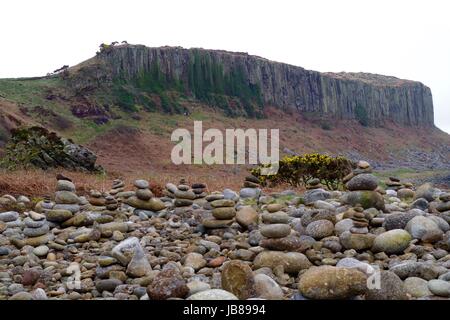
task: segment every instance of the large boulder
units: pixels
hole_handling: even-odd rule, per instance
[[[253,276],[252,270],[249,265],[241,261],[237,260],[233,260],[225,264],[221,274],[221,278],[222,288],[232,293],[240,299],[247,299],[256,295],[254,275]]]
[[[430,183],[426,183],[422,185],[416,190],[414,199],[417,199],[422,198],[430,202],[434,200],[434,194],[435,190]]]
[[[375,191],[353,191],[345,193],[341,198],[341,200],[344,204],[348,204],[353,206],[360,205],[365,209],[374,208],[381,210],[385,208],[384,200],[381,194]]]
[[[396,254],[401,253],[407,248],[409,244],[412,239],[411,235],[407,231],[400,229],[395,229],[380,234],[375,238],[373,243],[372,250],[374,252],[384,252],[388,254]]]
[[[347,189],[351,191],[362,190],[367,190],[372,191],[376,189],[378,185],[378,178],[371,174],[359,174],[354,177],[349,181],[346,184]]]
[[[344,268],[328,266],[312,267],[301,276],[298,285],[300,293],[307,298],[314,299],[347,299],[364,293],[367,288],[367,278],[365,274],[353,268]]]
[[[439,227],[434,221],[423,216],[416,216],[407,223],[405,230],[411,234],[414,239],[419,239],[425,242],[430,242],[432,243],[440,240],[443,236],[443,231]]]

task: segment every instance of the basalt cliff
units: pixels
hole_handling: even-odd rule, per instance
[[[106,47],[93,58],[68,70],[67,80],[71,87],[82,93],[113,83],[116,79],[129,80],[137,79],[158,69],[164,79],[173,79],[191,92],[201,85],[208,91],[235,94],[232,89],[219,91],[215,86],[220,86],[218,77],[224,75],[225,86],[229,75],[236,75],[229,82],[250,88],[249,98],[257,97],[264,106],[296,110],[301,113],[312,113],[335,120],[360,119],[376,127],[389,120],[403,126],[433,125],[433,106],[431,90],[420,82],[399,79],[394,77],[363,73],[322,73],[287,64],[275,62],[256,56],[240,53],[215,50],[195,49],[186,49],[179,47],[166,47],[150,48],[145,46],[126,44]]]

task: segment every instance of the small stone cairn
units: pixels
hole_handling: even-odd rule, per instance
[[[127,198],[124,201],[126,204],[137,209],[151,211],[156,212],[166,208],[164,204],[161,200],[155,197],[149,188],[149,183],[145,180],[139,179],[134,182],[134,187],[136,188],[135,195]]]
[[[212,229],[228,228],[233,222],[236,215],[235,201],[231,199],[225,199],[223,193],[214,192],[205,198],[209,202],[205,205],[211,209],[212,217],[208,217],[203,219],[202,223],[205,228]]]

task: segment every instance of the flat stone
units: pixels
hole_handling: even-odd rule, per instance
[[[264,223],[272,223],[276,224],[277,223],[286,224],[288,223],[290,219],[289,215],[286,212],[280,211],[276,212],[270,213],[263,213],[262,216],[261,216]]]
[[[95,287],[101,294],[103,291],[114,292],[115,288],[123,283],[122,282],[122,281],[118,279],[102,279],[104,280],[99,280],[97,281]]]
[[[30,228],[28,227],[23,230],[23,234],[28,237],[36,237],[41,236],[48,233],[50,228],[48,224],[45,224],[38,228]]]
[[[288,236],[291,232],[291,228],[289,225],[285,224],[267,224],[265,225],[261,225],[259,230],[264,237],[271,238],[282,238]]]
[[[5,222],[11,222],[17,220],[19,217],[19,213],[14,211],[7,211],[9,212],[4,212],[0,213],[0,221]]]
[[[36,221],[32,219],[29,216],[22,221],[24,222],[26,227],[33,228],[39,228],[46,224],[46,220],[40,220]]]
[[[236,214],[236,211],[234,207],[221,207],[219,208],[214,208],[212,211],[212,215],[217,219],[222,220],[226,220],[234,218]],[[217,201],[222,201],[220,200],[219,200]]]
[[[72,218],[73,214],[71,211],[65,210],[61,210],[51,209],[53,210],[48,210],[46,214],[47,218],[48,221],[57,222],[61,223],[71,218]]]
[[[134,181],[134,186],[139,189],[148,189],[149,187],[149,182],[145,180],[141,179],[139,179]]]
[[[253,263],[255,269],[266,267],[273,269],[278,266],[282,266],[285,272],[290,273],[297,273],[301,270],[311,268],[312,264],[304,254],[296,252],[291,252],[267,251],[263,251],[256,256]]]
[[[263,239],[259,242],[260,246],[269,250],[283,251],[287,251],[304,252],[312,247],[313,244],[310,241],[306,241],[299,237],[295,236],[289,236],[281,238]]]
[[[256,188],[242,188],[239,193],[240,197],[243,198],[257,198],[260,196],[261,190],[262,189]]]
[[[227,199],[222,199],[220,200],[215,200],[211,202],[211,206],[214,208],[225,207],[233,207],[235,206],[235,202],[233,200]]]
[[[202,223],[205,228],[209,228],[213,229],[218,228],[224,228],[228,227],[232,224],[234,220],[220,220],[213,218],[207,218],[202,220]]]
[[[366,250],[372,248],[376,235],[368,233],[366,234],[358,234],[352,233],[348,231],[344,231],[339,237],[340,242],[344,247],[346,249],[353,249],[358,251],[362,250]]]
[[[74,184],[71,182],[67,180],[58,180],[57,183],[56,190],[59,191],[64,191],[75,192],[76,189]]]

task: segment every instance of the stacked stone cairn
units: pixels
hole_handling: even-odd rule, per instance
[[[196,195],[192,189],[187,185],[185,180],[181,179],[179,184],[177,185],[179,186],[170,185],[168,186],[168,190],[172,193],[175,199],[174,202],[174,206],[177,207],[188,207],[192,205],[197,196]]]
[[[408,182],[401,182],[399,178],[393,177],[389,177],[389,180],[385,182],[386,186],[386,192],[389,196],[396,197],[397,197],[402,200],[405,200],[414,198],[415,194],[413,187],[414,187],[412,183]]]
[[[135,195],[127,198],[124,201],[126,204],[137,209],[155,212],[165,209],[166,206],[164,204],[161,200],[155,197],[149,188],[149,184],[148,181],[140,179],[134,182],[135,189],[136,187]]]
[[[382,195],[378,192],[378,180],[372,173],[372,169],[369,163],[365,161],[359,161],[355,170],[343,179],[346,184],[346,188],[350,191],[345,194],[342,199],[343,202],[352,206],[360,205],[365,209],[371,208],[384,209],[384,201]]]
[[[89,202],[93,208],[90,208],[96,210],[100,210],[104,209],[106,202],[104,195],[99,191],[95,190],[90,190],[90,193]]]
[[[441,215],[446,221],[450,221],[450,192],[445,192],[447,193],[441,193],[439,197],[439,199],[441,202],[437,205],[436,210],[441,213]],[[444,218],[446,217],[447,219]]]
[[[108,193],[113,196],[115,196],[119,194],[120,193],[125,191],[125,185],[123,180],[119,179],[115,179],[114,181],[113,179],[112,187],[110,191]]]
[[[225,199],[222,193],[215,192],[205,197],[208,202],[205,206],[206,208],[210,208],[212,216],[209,216],[203,219],[202,223],[205,228],[210,229],[215,229],[226,228],[230,226],[233,222],[236,215],[235,201],[231,199]]]
[[[260,186],[260,182],[258,178],[252,175],[245,177],[243,187],[240,191],[240,197],[243,198],[259,198],[261,191]]]
[[[51,223],[51,227],[56,226],[63,223],[71,218],[76,213],[80,210],[80,198],[76,195],[75,190],[75,185],[71,181],[65,180],[58,180],[57,183],[55,197],[55,205],[50,209],[45,209],[44,212],[48,221]]]
[[[191,185],[192,191],[193,191],[195,195],[195,199],[201,199],[206,197],[207,195],[207,188],[206,184],[202,183],[194,183]]]
[[[280,284],[285,285],[294,281],[288,274],[296,274],[306,266],[312,266],[305,255],[298,251],[305,251],[300,249],[301,242],[299,237],[292,234],[292,230],[290,224],[291,217],[283,210],[284,205],[277,203],[273,203],[266,206],[261,214],[262,222],[259,226],[259,231],[262,237],[259,243],[260,247],[264,248],[264,251],[258,253],[253,262],[256,269],[266,267],[270,268]]]

